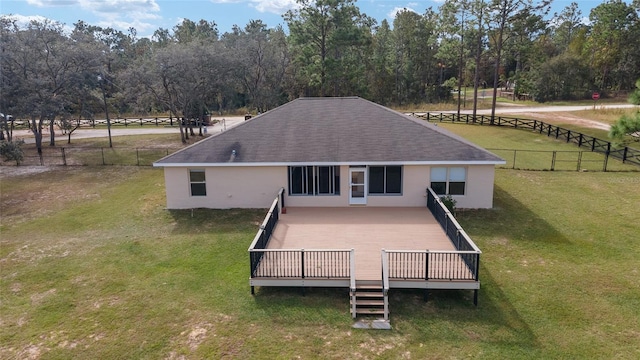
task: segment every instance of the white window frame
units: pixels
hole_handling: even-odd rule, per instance
[[[189,185],[189,190],[190,196],[195,197],[200,197],[207,196],[206,179],[206,173],[205,169],[189,169],[188,171]],[[194,194],[193,187],[193,185],[201,185],[199,184],[204,184],[204,194]],[[203,177],[203,181],[194,181],[192,178],[192,173],[202,173]]]
[[[433,190],[433,182],[441,183],[445,183],[445,193],[437,193],[437,195],[463,196],[467,193],[468,171],[468,167],[451,166],[453,167],[431,167],[430,172],[430,186]],[[461,183],[463,184],[462,193],[451,193],[451,182],[456,184]],[[435,174],[440,176],[434,180],[434,172],[438,172],[441,174]],[[441,179],[442,172],[444,170],[445,179]],[[462,171],[463,178],[461,178],[459,172]]]

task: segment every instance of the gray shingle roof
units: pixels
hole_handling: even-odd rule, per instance
[[[192,164],[292,163],[424,162],[471,162],[504,163],[499,157],[444,129],[357,97],[337,98],[301,98],[288,103],[168,156],[155,163],[159,166],[187,163]],[[235,157],[231,156],[235,149]]]

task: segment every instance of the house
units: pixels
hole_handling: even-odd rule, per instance
[[[425,298],[431,289],[474,289],[474,304],[478,299],[480,251],[443,204],[440,195],[451,195],[461,208],[491,208],[493,197],[494,166],[505,162],[493,154],[441,128],[357,97],[338,98],[299,98],[159,160],[153,165],[164,168],[168,208],[269,208],[265,219],[249,248],[251,292],[256,286],[345,287],[350,289],[351,316],[382,314],[387,322],[389,315],[388,290],[401,288],[425,289]]]
[[[505,162],[495,155],[437,126],[405,115],[358,97],[337,98],[300,98],[251,119],[233,128],[210,137],[157,161],[153,166],[164,167],[167,205],[171,209],[204,208],[268,208],[279,188],[284,188],[288,207],[339,207],[358,206],[381,207],[425,207],[426,188],[432,188],[440,195],[452,195],[459,208],[492,208],[494,167]]]

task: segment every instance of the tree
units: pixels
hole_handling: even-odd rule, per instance
[[[20,165],[20,163],[24,157],[24,153],[21,146],[25,143],[23,139],[16,141],[12,141],[0,140],[0,155],[7,161],[16,161],[16,165]]]
[[[640,141],[640,111],[636,111],[633,115],[624,115],[613,124],[611,126],[609,133],[609,137],[615,140],[619,141],[623,141],[626,135],[634,135],[635,141]]]
[[[242,86],[242,90],[247,96],[247,103],[256,108],[259,112],[263,112],[282,103],[284,90],[283,85],[285,73],[290,61],[288,49],[284,32],[281,27],[270,29],[260,20],[256,21],[252,20],[245,26],[244,30],[236,26],[231,33],[223,33],[222,40],[236,64],[231,67],[234,79]]]
[[[583,63],[581,58],[569,52],[566,52],[558,56],[552,58],[536,67],[532,72],[531,76],[533,84],[532,88],[534,98],[539,102],[545,102],[555,100],[570,100],[578,97],[582,97],[590,88],[590,80],[588,68]]]
[[[616,90],[620,88],[631,88],[633,80],[640,76],[640,62],[637,58],[639,54],[638,49],[640,45],[640,29],[637,10],[620,0],[610,0],[592,9],[589,17],[592,25],[585,49],[586,53],[592,66],[596,72],[595,83],[602,90],[609,89]]]
[[[441,62],[437,65],[436,57],[438,36],[437,31],[437,16],[432,9],[427,9],[424,15],[420,15],[408,10],[398,12],[394,20],[395,60],[395,82],[396,102],[400,104],[408,102],[435,102],[445,99],[450,96],[449,91],[441,91],[442,75],[445,69],[445,64]]]
[[[638,79],[635,84],[636,88],[629,96],[629,97],[628,101],[633,104],[638,105],[640,105],[640,79]]]
[[[372,100],[379,103],[387,104],[393,102],[394,82],[394,54],[393,33],[386,18],[377,29],[373,36],[372,49],[372,61],[368,72],[369,78],[368,82],[371,88],[370,93]]]
[[[568,50],[570,45],[580,29],[585,27],[582,23],[582,14],[576,2],[573,2],[564,8],[560,14],[555,13],[550,23],[551,25],[552,35],[553,41],[558,49],[558,53]]]
[[[500,75],[500,71],[502,63],[502,54],[503,46],[507,36],[509,35],[508,28],[517,17],[523,16],[523,13],[530,13],[544,9],[548,6],[548,0],[544,0],[539,4],[534,6],[531,0],[494,0],[489,7],[489,11],[493,13],[494,30],[492,32],[492,36],[494,47],[494,75],[492,105],[491,122],[495,117],[495,110],[497,98],[497,90],[499,85]]]
[[[359,87],[354,82],[360,81],[365,77],[361,65],[367,56],[363,53],[370,43],[370,29],[374,22],[371,18],[361,13],[352,0],[297,0],[299,8],[288,11],[284,16],[290,31],[289,39],[294,52],[293,65],[297,67],[297,81],[301,86],[301,91],[307,95],[316,95],[323,96],[331,94],[335,96],[347,93]]]

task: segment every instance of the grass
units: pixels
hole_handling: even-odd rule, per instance
[[[631,173],[605,173],[497,171],[495,209],[461,212],[460,221],[483,250],[479,307],[473,307],[469,291],[433,291],[427,304],[419,291],[395,291],[391,293],[392,331],[352,330],[346,289],[308,289],[306,297],[290,288],[259,288],[255,297],[249,294],[247,249],[264,214],[263,210],[218,210],[166,211],[161,170],[130,167],[81,167],[2,179],[2,219],[0,303],[0,357],[10,359],[39,355],[43,358],[270,358],[605,358],[636,359],[640,354],[640,291],[637,263],[640,250],[635,241],[639,230],[634,204],[640,203],[639,176]]]
[[[510,149],[523,150],[516,153],[515,169],[550,170],[552,163],[553,151],[556,151],[556,157],[555,170],[576,170],[579,156],[578,152],[582,151],[581,170],[599,171],[603,169],[604,155],[597,153],[593,153],[584,148],[580,149],[575,145],[531,131],[506,127],[498,127],[442,122],[437,125],[453,132],[483,147],[491,149]],[[637,166],[625,164],[610,157],[606,168],[611,171],[640,171]],[[513,157],[514,153],[510,150],[490,150],[507,161],[502,167],[510,168],[514,167]]]
[[[0,358],[129,358],[133,359],[226,358],[510,358],[604,358],[637,359],[640,355],[640,295],[637,205],[640,201],[638,172],[559,172],[496,170],[495,209],[459,212],[459,220],[482,250],[480,304],[474,308],[471,291],[433,291],[425,304],[421,291],[391,291],[392,331],[352,330],[346,289],[307,289],[307,296],[291,288],[258,288],[256,297],[249,294],[247,248],[264,216],[264,210],[222,210],[166,211],[163,175],[159,169],[132,167],[67,167],[45,172],[12,176],[0,174]],[[522,130],[443,123],[439,124],[484,146],[552,150],[575,147]]]
[[[569,112],[571,114],[580,117],[590,119],[608,124],[612,124],[624,115],[631,115],[635,113],[640,109],[626,108],[608,108],[610,109],[602,108],[597,108],[594,110],[585,110],[581,111]]]

